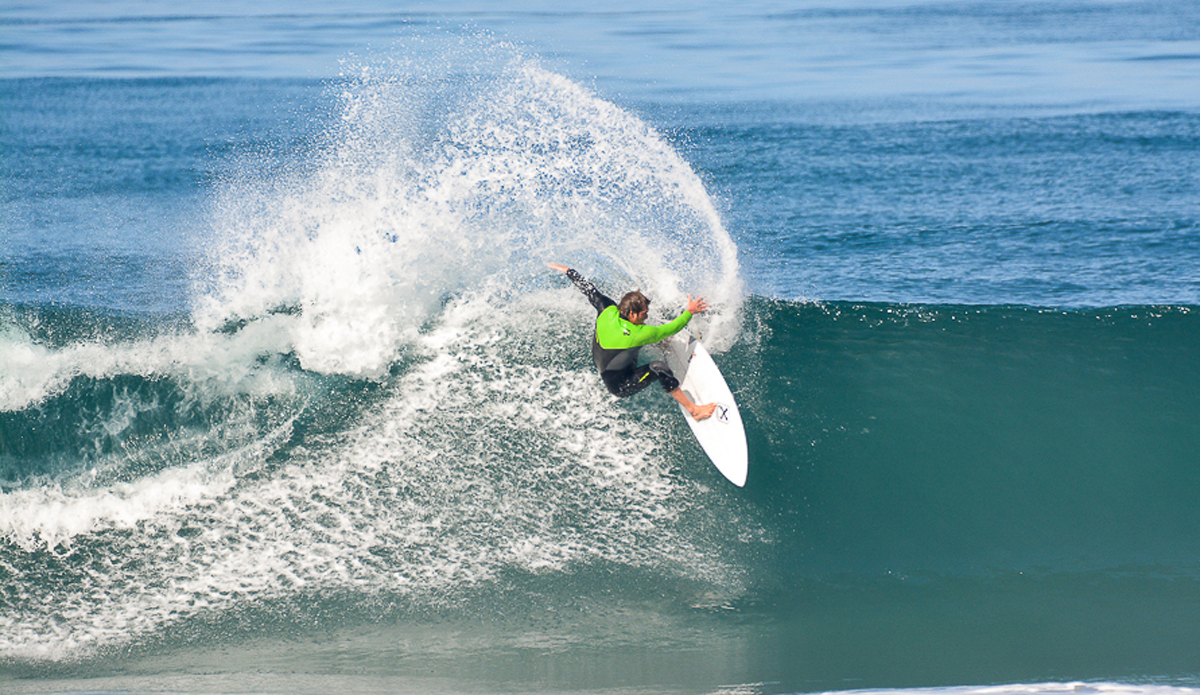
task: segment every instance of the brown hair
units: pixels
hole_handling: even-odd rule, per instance
[[[637,289],[624,295],[620,301],[618,307],[621,317],[629,320],[632,315],[648,310],[651,301]]]

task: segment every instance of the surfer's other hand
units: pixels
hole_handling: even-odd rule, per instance
[[[688,296],[687,311],[693,314],[701,313],[708,310],[708,305],[702,297],[693,298],[690,294]]]
[[[568,267],[560,264],[552,263],[547,263],[547,266],[553,269],[565,274],[569,269]]]
[[[714,413],[716,406],[715,402],[710,404],[698,405],[694,405],[689,411],[694,419],[698,421],[706,419]]]

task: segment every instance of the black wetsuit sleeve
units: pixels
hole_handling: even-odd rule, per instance
[[[600,292],[593,283],[586,279],[573,269],[568,269],[565,274],[585,296],[596,310],[598,314],[608,307],[615,305],[615,302]]]

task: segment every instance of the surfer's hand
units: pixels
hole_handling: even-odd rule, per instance
[[[694,405],[689,411],[694,419],[698,421],[703,420],[711,416],[714,413],[716,406],[715,402],[710,404],[698,405]]]
[[[570,269],[566,266],[554,263],[547,263],[547,266],[564,274]]]
[[[708,305],[702,297],[698,297],[694,299],[690,294],[688,296],[687,311],[693,314],[701,313],[707,311]]]

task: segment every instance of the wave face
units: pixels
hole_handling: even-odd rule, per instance
[[[931,572],[955,574],[999,570],[1072,569],[1154,566],[1191,575],[1197,567],[1192,541],[1200,525],[1190,509],[1200,478],[1194,464],[1200,426],[1192,416],[1200,405],[1200,373],[1192,356],[1200,338],[1200,320],[1192,307],[1132,307],[1071,311],[1008,307],[771,303],[759,316],[769,335],[756,355],[759,378],[745,397],[756,417],[751,439],[762,442],[756,462],[760,486],[793,491],[771,502],[796,525],[798,546],[787,564],[798,572]]]
[[[718,357],[743,405],[751,447],[750,480],[735,490],[705,461],[671,403],[656,393],[618,402],[602,391],[585,354],[590,308],[562,282],[519,294],[465,289],[447,300],[378,379],[306,370],[295,352],[278,353],[281,327],[300,313],[271,314],[208,333],[175,328],[154,336],[128,316],[9,312],[6,353],[41,350],[71,378],[3,416],[4,641],[5,664],[44,675],[166,651],[199,671],[240,663],[325,664],[331,649],[364,661],[365,674],[443,673],[472,682],[541,677],[571,689],[638,683],[773,682],[761,692],[843,687],[850,673],[861,687],[1140,678],[1186,674],[1195,639],[1196,519],[1199,370],[1192,359],[1200,322],[1193,307],[1147,307],[1062,312],[1027,308],[781,302],[752,297],[743,307],[741,337]],[[106,344],[79,338],[50,348],[44,336],[68,332],[141,336]],[[520,654],[550,654],[556,669],[529,671]],[[655,662],[631,673],[616,665],[641,658]],[[598,662],[626,675],[597,676]]]

